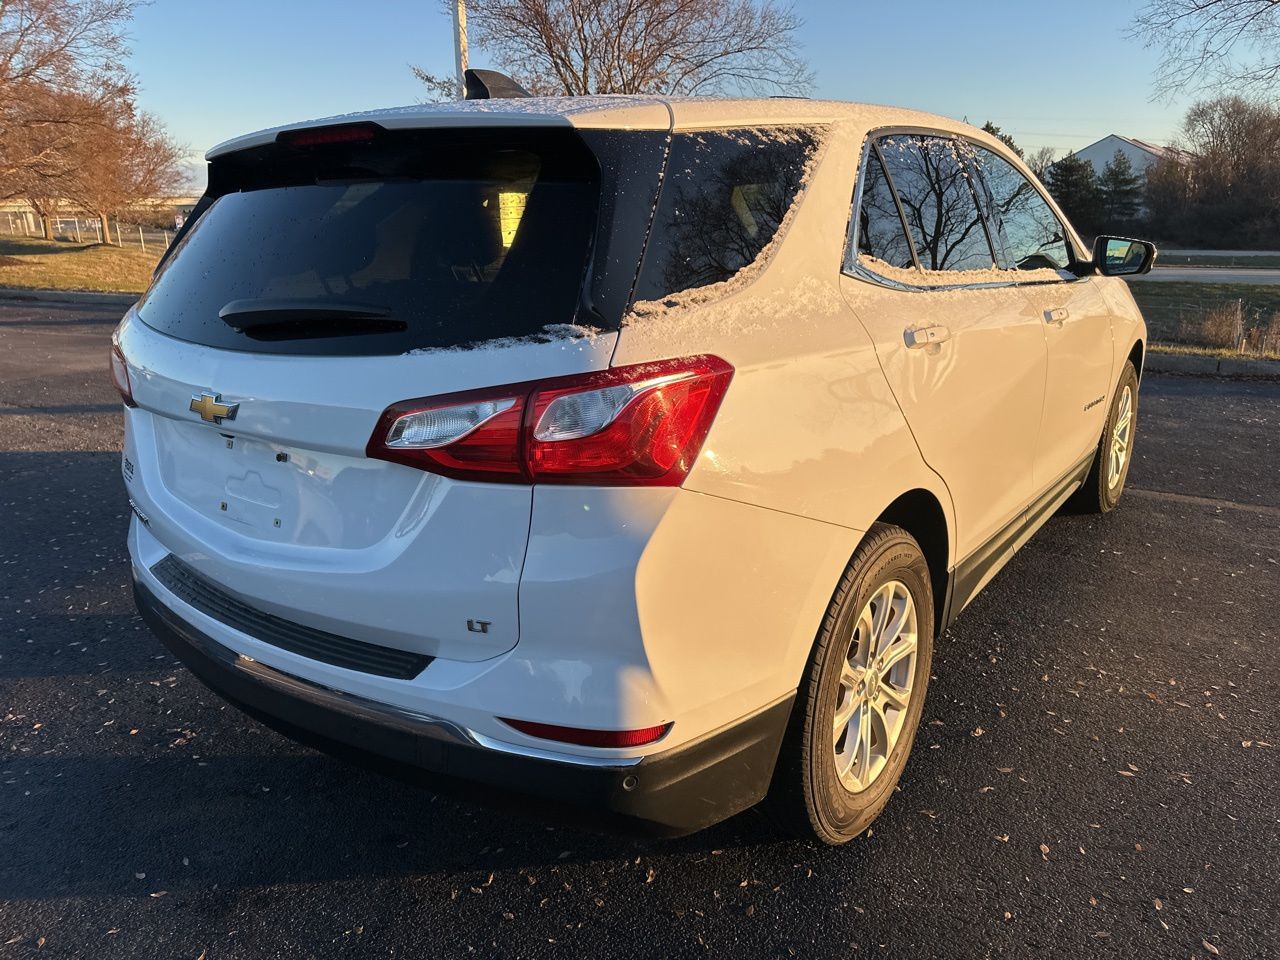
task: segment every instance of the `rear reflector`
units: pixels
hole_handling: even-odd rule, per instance
[[[504,723],[523,733],[533,737],[584,746],[603,748],[635,747],[650,744],[662,738],[672,727],[672,723],[631,730],[603,730],[579,728],[504,718],[498,718]]]
[[[125,405],[129,407],[137,407],[132,397],[127,363],[118,345],[112,344],[110,356],[110,371],[113,383],[120,394]]]
[[[284,145],[299,147],[349,143],[369,143],[384,129],[377,123],[365,121],[363,122],[283,131],[276,136],[276,142]]]
[[[683,482],[698,455],[733,375],[733,367],[717,357],[706,355],[609,369],[599,372],[398,403],[384,411],[366,448],[367,456],[399,463],[458,479],[520,483],[677,486]]]

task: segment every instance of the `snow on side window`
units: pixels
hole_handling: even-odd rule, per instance
[[[866,260],[876,262],[873,268],[905,269],[912,271],[911,281],[920,282],[914,270],[914,261],[897,205],[877,154],[873,150],[867,154],[860,208],[858,212],[856,246],[859,256]]]
[[[808,164],[818,146],[817,131],[797,128],[764,128],[678,134],[673,137],[664,184],[635,294],[636,302],[660,300],[681,292],[726,281],[756,261],[774,237],[800,191]]]

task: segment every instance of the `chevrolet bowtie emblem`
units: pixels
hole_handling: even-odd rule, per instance
[[[220,394],[203,393],[192,397],[189,407],[190,411],[197,413],[204,421],[217,424],[225,420],[233,420],[237,414],[239,403],[222,404]]]

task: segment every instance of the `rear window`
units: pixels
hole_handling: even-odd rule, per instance
[[[654,301],[690,289],[725,281],[755,261],[772,239],[799,192],[807,164],[817,145],[816,131],[797,128],[762,128],[686,133],[674,135],[660,199],[635,294],[636,301]]]
[[[417,349],[452,348],[498,338],[538,336],[549,326],[579,322],[579,303],[596,220],[599,172],[592,154],[571,131],[380,132],[373,142],[302,147],[273,145],[215,160],[210,172],[211,192],[220,194],[178,244],[138,307],[143,322],[171,336],[214,347],[254,352],[323,355],[397,354]]]

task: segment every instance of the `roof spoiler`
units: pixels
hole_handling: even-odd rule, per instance
[[[529,92],[509,77],[499,71],[468,69],[464,71],[465,100],[472,100],[502,98],[526,98],[532,96]]]

